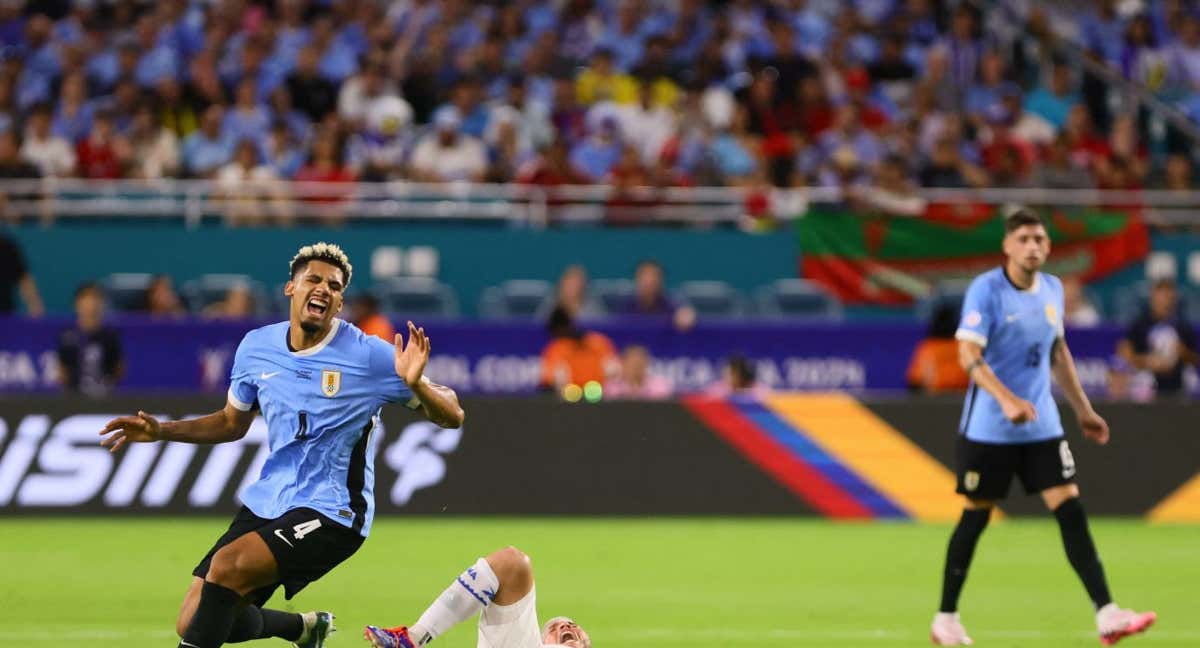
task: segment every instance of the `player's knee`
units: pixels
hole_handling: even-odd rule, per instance
[[[526,580],[532,576],[532,566],[530,557],[512,545],[495,552],[486,559],[502,583],[517,580]]]
[[[251,586],[253,566],[249,557],[244,552],[238,551],[231,546],[227,546],[219,550],[213,557],[205,580],[242,593]]]
[[[1041,496],[1048,509],[1052,511],[1056,509],[1068,500],[1080,496],[1080,491],[1076,483],[1069,483],[1063,485],[1052,487],[1042,491]]]

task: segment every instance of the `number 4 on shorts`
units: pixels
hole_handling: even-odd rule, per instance
[[[295,540],[300,540],[313,531],[321,527],[321,521],[319,518],[293,526]]]

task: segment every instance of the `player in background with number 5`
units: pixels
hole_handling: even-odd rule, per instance
[[[399,333],[393,346],[337,318],[353,268],[338,246],[322,243],[302,248],[290,263],[285,293],[290,299],[290,320],[249,331],[237,349],[225,408],[202,418],[161,423],[145,412],[115,419],[104,426],[102,444],[114,451],[129,442],[174,441],[205,444],[233,441],[245,435],[259,409],[266,421],[270,451],[258,479],[241,495],[244,505],[229,528],[197,566],[176,622],[180,648],[216,648],[224,644],[276,637],[291,641],[301,648],[321,648],[333,629],[333,615],[326,612],[290,613],[262,608],[281,584],[288,599],[353,554],[369,534],[374,511],[374,447],[370,437],[384,403],[402,402],[442,427],[461,427],[464,415],[453,390],[430,381],[422,375],[430,354],[430,339],[409,321],[407,345]]]
[[[1138,613],[1120,608],[1114,603],[1080,502],[1074,463],[1051,391],[1051,372],[1070,403],[1084,436],[1102,445],[1110,439],[1107,423],[1095,412],[1081,386],[1062,328],[1063,294],[1060,279],[1040,271],[1050,252],[1050,238],[1039,215],[1022,207],[1006,217],[1003,244],[1005,265],[976,277],[967,291],[957,334],[960,360],[971,380],[960,424],[956,452],[957,492],[966,496],[965,508],[947,549],[941,605],[932,625],[931,638],[936,645],[972,645],[957,614],[957,603],[978,540],[997,501],[1006,497],[1013,475],[1019,477],[1027,494],[1038,493],[1057,519],[1068,560],[1082,581],[1096,609],[1096,622],[1102,644],[1108,645],[1147,629],[1156,619],[1154,612]]]

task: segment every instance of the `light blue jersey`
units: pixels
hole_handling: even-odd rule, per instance
[[[243,339],[235,355],[228,400],[237,409],[248,412],[257,405],[266,420],[270,452],[258,480],[243,492],[243,503],[258,517],[273,519],[295,508],[311,508],[365,536],[369,534],[375,508],[373,489],[375,444],[369,441],[383,403],[401,402],[414,409],[420,404],[394,369],[394,345],[366,334],[351,324],[334,318],[329,332],[319,344],[302,351],[290,351],[287,339],[289,322],[281,322],[250,331]]]
[[[1057,438],[1063,435],[1059,413],[1051,392],[1050,355],[1056,340],[1062,336],[1063,291],[1061,281],[1052,275],[1038,272],[1030,289],[1022,291],[1010,281],[1002,267],[979,276],[972,282],[966,294],[956,338],[984,346],[983,357],[1001,382],[1016,395],[1033,403],[1038,415],[1037,420],[1018,424],[1010,422],[993,396],[972,383],[967,394],[959,431],[970,440],[987,443],[1025,443]]]

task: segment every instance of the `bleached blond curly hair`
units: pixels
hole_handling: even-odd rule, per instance
[[[297,271],[311,261],[317,260],[332,264],[342,270],[345,280],[345,285],[349,287],[353,268],[346,253],[336,244],[323,242],[301,247],[289,264],[289,277],[294,277]]]

